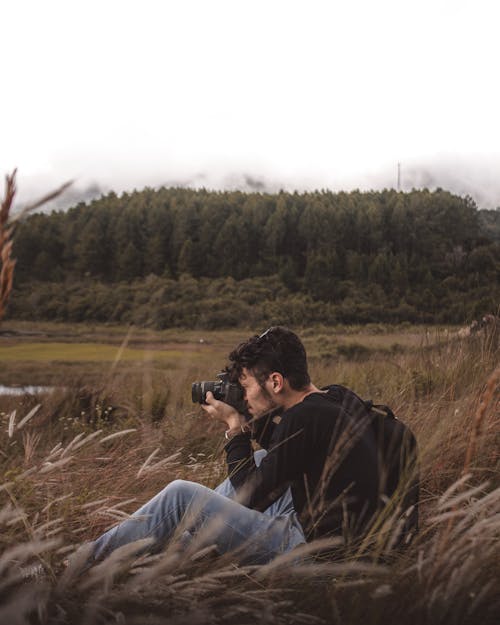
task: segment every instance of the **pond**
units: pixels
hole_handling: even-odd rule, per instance
[[[47,386],[37,386],[33,385],[21,386],[10,386],[0,385],[0,396],[4,395],[15,396],[22,396],[28,394],[32,395],[52,393],[55,389],[55,387]]]

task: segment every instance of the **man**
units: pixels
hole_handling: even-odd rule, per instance
[[[195,543],[200,547],[215,543],[219,552],[237,551],[245,562],[261,563],[317,537],[341,535],[346,538],[361,536],[380,507],[379,478],[376,437],[366,418],[365,411],[343,405],[338,386],[320,390],[310,380],[305,349],[297,335],[284,327],[272,327],[262,335],[252,337],[230,353],[228,370],[233,381],[238,381],[244,392],[253,435],[267,452],[253,453],[247,419],[228,404],[217,400],[209,392],[203,407],[209,416],[226,424],[228,479],[214,491],[195,483],[179,480],[171,483],[130,518],[98,538],[94,544],[94,557],[101,558],[117,547],[139,539],[150,538],[154,549],[175,538],[185,545]]]

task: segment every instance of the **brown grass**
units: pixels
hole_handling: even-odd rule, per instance
[[[470,439],[467,447],[463,470],[464,475],[468,472],[472,459],[475,454],[477,442],[481,437],[481,434],[486,424],[489,408],[494,419],[494,410],[498,419],[499,412],[498,410],[499,406],[498,391],[500,384],[500,367],[497,367],[487,380],[486,387],[481,396],[478,405],[474,418]]]
[[[69,389],[55,396],[18,405],[3,415],[0,460],[5,480],[0,494],[5,505],[0,515],[4,583],[0,591],[7,607],[0,617],[16,616],[19,623],[154,623],[203,622],[332,623],[458,623],[493,623],[499,607],[495,584],[499,582],[500,492],[498,453],[498,351],[484,349],[481,339],[398,355],[397,366],[382,366],[376,356],[363,363],[316,366],[316,376],[333,381],[343,374],[356,390],[355,372],[360,386],[387,387],[387,399],[416,432],[421,451],[422,529],[409,551],[392,557],[382,566],[376,561],[390,540],[392,518],[385,518],[370,543],[334,562],[310,557],[325,545],[308,544],[300,559],[280,558],[265,567],[243,567],[234,556],[217,557],[207,548],[181,553],[173,542],[161,555],[137,558],[127,549],[87,573],[76,562],[66,571],[61,563],[81,545],[125,517],[173,479],[190,479],[213,487],[225,474],[219,428],[208,430],[202,415],[188,416],[193,407],[179,396],[158,422],[150,418],[155,394],[163,392],[157,380],[148,380],[142,390],[153,394],[138,413],[115,369],[105,388],[97,388],[89,405],[104,405],[106,396],[121,397],[122,409],[109,420],[81,418],[75,398],[81,391]],[[19,571],[37,563],[46,571],[44,578],[24,582]]]

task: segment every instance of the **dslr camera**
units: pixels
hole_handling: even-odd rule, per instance
[[[192,399],[193,403],[198,403],[202,404],[206,403],[206,393],[209,391],[213,393],[214,398],[232,406],[241,414],[245,414],[246,410],[246,403],[243,394],[243,390],[239,384],[230,381],[228,372],[220,372],[217,376],[217,381],[201,381],[192,383]]]

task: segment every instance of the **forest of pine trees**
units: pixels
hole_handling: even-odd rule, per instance
[[[162,328],[171,326],[208,327],[263,324],[270,322],[296,323],[377,322],[443,322],[462,323],[497,309],[500,302],[500,211],[479,211],[470,197],[459,197],[442,190],[362,192],[261,193],[221,192],[176,188],[117,194],[111,193],[87,205],[83,203],[67,211],[31,215],[16,231],[14,255],[17,259],[14,293],[9,310],[10,318],[135,323]]]

